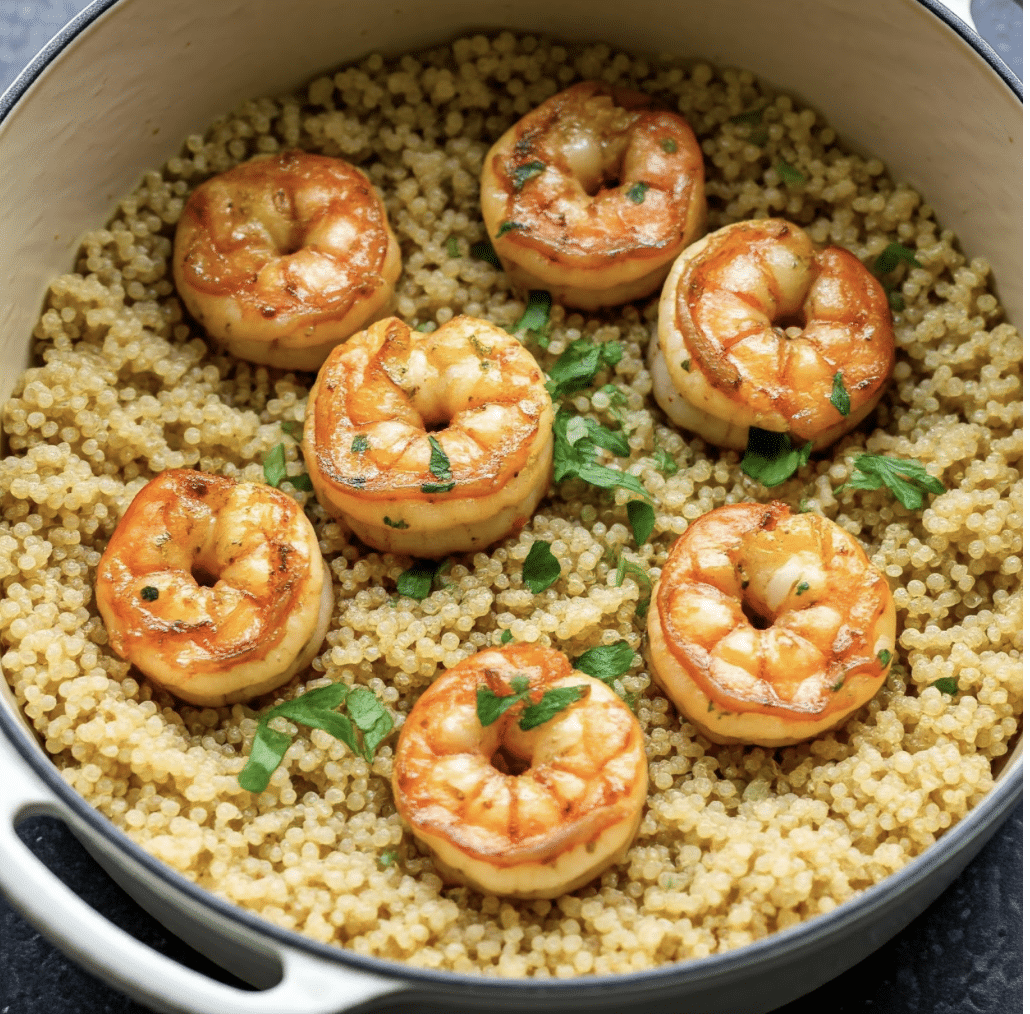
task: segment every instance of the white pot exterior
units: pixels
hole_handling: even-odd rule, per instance
[[[915,0],[795,0],[789,5],[743,0],[637,0],[632,4],[591,0],[498,2],[311,0],[290,4],[270,0],[125,0],[93,4],[78,21],[80,30],[29,86],[14,84],[16,100],[0,127],[0,397],[6,398],[28,360],[28,342],[49,279],[69,268],[82,233],[104,220],[145,169],[163,165],[186,137],[247,97],[287,91],[317,73],[376,50],[395,54],[445,41],[470,29],[508,27],[574,41],[599,34],[629,51],[679,54],[742,67],[813,102],[853,147],[883,158],[895,179],[911,183],[964,241],[967,256],[986,256],[994,266],[997,290],[1014,324],[1021,325],[1022,233],[1021,103],[1009,84],[939,14]],[[51,939],[119,988],[157,1009],[225,1014],[345,1011],[377,999],[430,1011],[433,1000],[452,1009],[652,1009],[674,999],[676,1010],[760,1014],[811,990],[866,956],[927,906],[966,864],[1019,798],[1022,761],[1014,759],[988,800],[905,870],[833,912],[739,951],[638,975],[546,986],[415,972],[401,965],[361,959],[278,930],[207,895],[145,855],[66,787],[43,754],[0,679],[0,805],[0,887]],[[43,811],[62,817],[118,881],[172,930],[243,978],[272,990],[245,994],[183,969],[113,928],[45,871],[12,832],[17,818]]]

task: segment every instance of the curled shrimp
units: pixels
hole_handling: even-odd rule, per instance
[[[683,252],[668,276],[660,299],[658,328],[647,355],[657,402],[674,421],[720,447],[746,448],[749,427],[788,433],[821,449],[855,427],[875,406],[893,371],[895,341],[890,311],[881,285],[852,253],[832,246],[819,251],[803,230],[779,218],[734,223],[706,236]]]
[[[273,156],[260,156],[209,179],[191,194],[180,218],[175,238],[173,270],[177,291],[191,314],[203,325],[212,339],[230,352],[252,362],[299,370],[316,370],[331,349],[387,310],[401,268],[400,249],[388,223],[384,204],[365,175],[343,160],[292,150]]]
[[[817,514],[794,515],[784,503],[724,505],[699,518],[673,546],[650,604],[648,623],[652,675],[683,715],[716,743],[741,742],[770,747],[794,744],[837,726],[875,695],[889,672],[895,642],[896,620],[892,595],[883,575],[871,565],[859,543],[833,522]]]
[[[363,542],[379,550],[430,557],[481,548],[522,527],[548,488],[551,474],[553,412],[543,375],[533,356],[512,336],[485,321],[461,315],[429,334],[413,330],[396,317],[380,321],[333,351],[320,372],[308,404],[302,447],[317,497],[330,515],[344,519]]]
[[[482,214],[496,251],[512,282],[527,289],[546,289],[564,305],[589,310],[642,298],[657,290],[677,254],[702,232],[706,216],[703,157],[688,123],[678,114],[658,108],[650,96],[594,81],[577,84],[557,94],[520,119],[490,148],[481,175]]]
[[[487,649],[463,661],[435,681],[413,707],[400,732],[392,774],[395,804],[417,838],[430,848],[439,869],[448,879],[465,883],[487,893],[524,898],[552,898],[582,886],[623,856],[638,829],[649,784],[641,725],[618,696],[603,683],[575,670],[559,651],[531,645],[514,645],[499,649]],[[532,700],[553,688],[585,686],[584,696],[528,732],[520,728],[521,708],[511,707],[485,728],[478,719],[477,698],[482,687],[501,697],[511,694],[517,676],[528,680]]]
[[[332,578],[321,556],[314,529],[294,499],[271,487],[185,469],[164,471],[140,490],[119,522],[99,563],[96,582],[97,603],[113,649],[157,684],[188,703],[210,707],[247,700],[281,685],[311,662],[325,636],[333,608]]]

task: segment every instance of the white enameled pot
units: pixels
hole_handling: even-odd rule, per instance
[[[1021,325],[1021,87],[968,29],[968,0],[951,4],[959,16],[933,0],[797,0],[783,5],[755,0],[568,0],[560,5],[546,0],[389,0],[220,0],[97,0],[56,39],[0,101],[0,398],[6,398],[29,357],[29,338],[49,278],[69,268],[81,233],[105,220],[146,168],[164,164],[186,136],[247,97],[282,92],[316,73],[373,51],[400,52],[447,40],[470,29],[513,28],[570,40],[603,39],[642,53],[668,52],[744,67],[815,104],[856,149],[883,157],[895,177],[913,184],[964,242],[966,254],[987,256],[1011,321]],[[550,983],[495,981],[465,975],[423,972],[319,945],[222,902],[142,852],[63,783],[0,679],[0,890],[54,943],[113,985],[158,1010],[218,1014],[320,1014],[356,1010],[665,1010],[761,1014],[812,990],[870,954],[926,907],[972,858],[1020,798],[1022,762],[1017,750],[988,798],[921,857],[893,876],[827,915],[791,928],[744,949],[632,975]],[[179,937],[260,990],[248,993],[214,982],[159,955],[106,921],[47,871],[13,832],[17,821],[40,812],[63,819],[120,885]]]

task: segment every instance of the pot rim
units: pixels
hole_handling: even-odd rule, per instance
[[[992,833],[1022,797],[1022,754],[1011,760],[1011,769],[977,805],[928,849],[897,871],[825,914],[816,916],[736,949],[634,972],[558,980],[517,980],[411,967],[401,962],[361,955],[345,948],[333,946],[277,926],[191,882],[162,861],[150,855],[66,783],[57,768],[15,717],[0,705],[0,729],[37,776],[83,823],[161,882],[205,908],[260,935],[309,954],[376,975],[401,979],[412,985],[495,994],[515,990],[530,996],[555,1000],[572,992],[604,994],[648,986],[657,988],[735,978],[743,966],[777,965],[797,950],[877,918],[877,910],[900,889],[902,880],[917,883],[932,877],[975,838]],[[85,29],[121,0],[94,0],[48,42],[0,96],[0,125],[47,66]],[[978,53],[1022,103],[1022,82],[991,48],[968,24],[939,0],[913,0],[944,22]]]

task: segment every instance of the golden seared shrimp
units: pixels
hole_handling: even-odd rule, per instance
[[[648,610],[651,673],[682,714],[716,743],[747,743],[767,747],[795,744],[836,726],[873,697],[886,678],[893,655],[896,627],[894,602],[885,578],[871,565],[859,543],[833,522],[816,514],[794,515],[784,503],[747,503],[722,506],[696,520],[672,548]]]
[[[139,491],[116,528],[97,568],[96,597],[112,648],[157,684],[188,703],[211,707],[247,700],[281,685],[311,662],[325,637],[333,607],[332,581],[310,522],[295,501],[275,488],[186,469],[164,471]]]
[[[803,230],[779,218],[734,223],[706,236],[683,252],[668,276],[660,299],[658,328],[647,355],[657,402],[678,425],[695,432],[718,446],[745,449],[749,426],[784,433],[824,448],[857,425],[874,408],[892,373],[895,343],[891,314],[881,285],[853,254],[834,246],[819,250]]]
[[[458,664],[436,680],[415,704],[401,729],[393,769],[394,800],[399,812],[418,839],[428,846],[442,875],[490,894],[523,898],[552,898],[582,886],[623,856],[639,827],[648,786],[648,769],[640,724],[619,697],[603,683],[575,670],[559,651],[530,645],[513,645],[506,648],[484,650]],[[478,717],[477,700],[482,688],[501,698],[517,692],[521,680],[528,682],[531,702],[555,688],[586,686],[584,696],[528,732],[520,727],[523,705],[512,706],[485,728]]]
[[[293,150],[272,156],[260,156],[207,180],[192,193],[181,214],[175,238],[173,269],[178,295],[214,341],[242,359],[287,369],[316,370],[332,348],[387,311],[401,268],[400,249],[388,223],[382,201],[365,174],[342,160]]]
[[[546,289],[564,305],[588,310],[621,304],[655,292],[678,253],[703,231],[706,215],[703,158],[691,128],[680,115],[657,107],[652,97],[595,81],[579,83],[555,95],[522,118],[497,141],[486,157],[481,177],[482,215],[495,249],[513,284],[528,289]]]
[[[479,549],[522,527],[546,492],[551,476],[553,411],[543,374],[533,357],[514,337],[485,321],[461,315],[429,334],[413,330],[395,317],[380,321],[333,351],[320,372],[308,404],[302,447],[317,497],[329,514],[345,520],[364,543],[380,550],[429,557]]]

